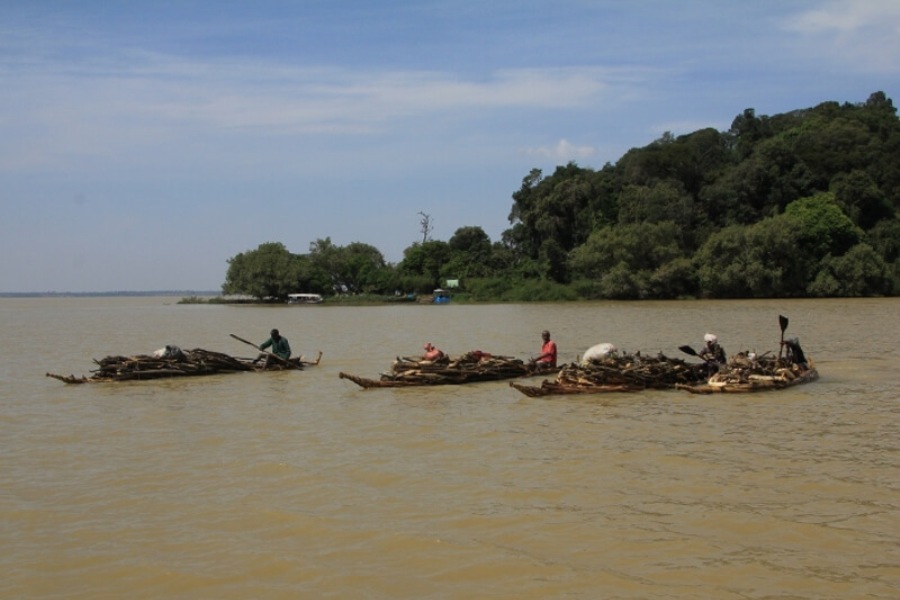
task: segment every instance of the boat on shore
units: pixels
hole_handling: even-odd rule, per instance
[[[295,305],[314,304],[320,304],[324,302],[324,299],[322,295],[315,293],[289,293],[287,299],[287,303]]]
[[[150,380],[181,377],[190,377],[247,372],[263,372],[293,370],[301,370],[305,367],[318,365],[322,356],[321,350],[314,361],[304,360],[302,356],[290,359],[264,360],[235,357],[222,353],[202,349],[184,350],[169,345],[163,352],[158,351],[152,355],[108,356],[100,360],[94,359],[94,363],[99,366],[89,376],[61,375],[48,372],[45,376],[70,384],[99,383]]]
[[[557,368],[546,368],[513,357],[493,355],[479,351],[472,351],[453,359],[446,357],[440,360],[430,361],[397,357],[391,367],[390,372],[382,373],[378,379],[367,378],[343,372],[338,373],[341,379],[346,379],[366,389],[377,388],[446,385],[454,385],[519,378],[556,372]]]

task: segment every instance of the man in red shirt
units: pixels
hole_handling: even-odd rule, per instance
[[[429,342],[424,345],[425,354],[423,356],[423,360],[432,361],[438,360],[444,357],[444,353]]]
[[[541,349],[541,354],[536,358],[532,359],[533,362],[542,367],[547,367],[556,368],[557,364],[557,346],[555,342],[551,340],[550,333],[548,330],[544,330],[541,335],[543,341]]]

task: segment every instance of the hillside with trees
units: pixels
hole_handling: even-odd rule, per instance
[[[429,216],[423,214],[423,240],[407,247],[399,264],[389,264],[377,248],[361,242],[336,247],[328,237],[311,243],[308,254],[291,254],[282,243],[268,242],[230,259],[223,292],[279,301],[292,292],[382,295],[428,293],[447,279],[461,280],[461,295],[474,301],[613,299],[858,297],[896,295],[900,289],[900,123],[893,102],[878,91],[862,103],[825,102],[814,107],[771,116],[759,116],[750,108],[737,115],[728,131],[705,129],[677,137],[668,133],[644,147],[630,150],[616,162],[595,170],[568,163],[548,175],[534,168],[512,194],[509,227],[495,242],[477,225],[462,227],[447,241],[431,240]]]

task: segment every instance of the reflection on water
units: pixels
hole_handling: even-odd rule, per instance
[[[161,298],[0,299],[4,351],[0,367],[0,490],[0,598],[298,598],[896,598],[900,587],[900,478],[895,337],[900,305],[897,300],[613,303],[551,305],[331,307],[236,307],[183,305]],[[610,341],[622,348],[677,356],[679,344],[700,345],[705,331],[714,331],[730,354],[742,349],[778,351],[778,313],[790,316],[789,328],[823,372],[819,382],[770,394],[705,397],[666,391],[539,399],[523,397],[503,382],[444,388],[363,390],[337,377],[339,370],[374,377],[397,355],[416,355],[427,340],[454,354],[474,349],[526,357],[538,353],[541,329],[550,329],[566,362],[597,342]],[[188,380],[71,386],[44,377],[44,372],[86,374],[94,357],[149,352],[167,343],[243,355],[248,349],[227,334],[261,341],[277,326],[298,353],[325,352],[320,366],[301,372],[232,375]]]

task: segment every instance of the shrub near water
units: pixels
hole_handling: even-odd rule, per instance
[[[553,302],[572,301],[583,299],[575,289],[569,286],[545,280],[492,278],[474,279],[467,282],[465,292],[458,295],[476,302],[500,301],[505,302]]]

